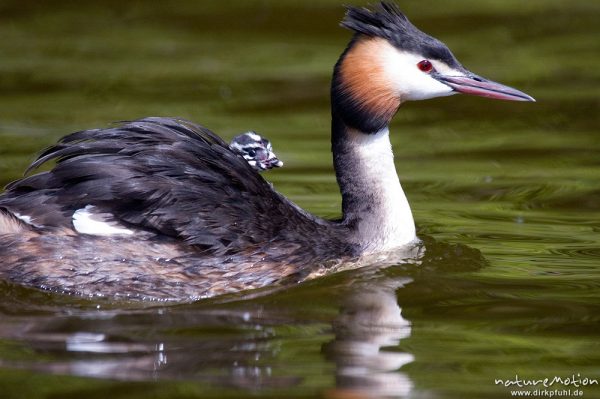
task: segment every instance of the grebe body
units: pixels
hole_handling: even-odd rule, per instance
[[[396,174],[388,125],[402,102],[463,93],[507,100],[534,101],[531,97],[517,90],[484,79],[466,70],[444,44],[415,28],[394,4],[382,3],[374,9],[349,8],[342,25],[354,31],[354,36],[334,68],[332,87],[332,148],[334,165],[342,196],[342,219],[326,221],[303,210],[272,188],[247,161],[210,130],[189,122],[171,118],[147,118],[104,129],[85,130],[67,136],[41,154],[30,170],[50,160],[58,161],[52,169],[10,183],[0,198],[0,277],[27,286],[80,295],[183,300],[210,296],[285,282],[298,281],[320,273],[332,263],[410,246],[417,241],[411,210]]]
[[[286,279],[301,279],[313,270],[307,266],[319,259],[331,259],[331,252],[341,256],[353,256],[358,253],[343,225],[312,216],[275,191],[242,156],[209,130],[189,122],[170,118],[147,118],[111,128],[82,131],[64,137],[58,144],[42,153],[32,167],[51,159],[59,159],[54,169],[10,183],[1,198],[0,235],[1,276],[28,286],[81,295],[155,299],[191,299],[264,286]]]

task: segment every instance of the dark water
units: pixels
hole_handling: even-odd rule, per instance
[[[168,306],[96,302],[33,291],[0,282],[0,398],[107,398],[283,397],[362,398],[387,397],[436,398],[508,398],[512,389],[494,383],[496,379],[586,378],[600,380],[600,3],[592,1],[465,1],[402,2],[402,7],[417,25],[445,41],[467,67],[480,74],[524,90],[538,99],[536,104],[508,103],[460,96],[404,105],[391,128],[398,168],[426,248],[422,261],[385,268],[372,267],[339,273],[283,290]],[[336,26],[343,13],[338,1],[131,2],[1,1],[0,6],[0,182],[16,179],[37,151],[67,132],[150,115],[179,116],[198,121],[228,138],[250,127],[269,136],[286,167],[268,174],[278,189],[312,212],[337,217],[340,204],[329,155],[328,85],[331,68],[350,35]],[[562,382],[543,390],[587,398],[600,397],[599,387]]]

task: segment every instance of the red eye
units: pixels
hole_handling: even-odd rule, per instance
[[[424,72],[430,72],[433,70],[433,66],[431,62],[428,60],[423,60],[419,62],[418,63],[417,65],[420,70]]]

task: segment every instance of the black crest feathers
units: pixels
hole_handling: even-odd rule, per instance
[[[445,44],[423,32],[413,25],[394,3],[381,2],[371,8],[361,8],[349,6],[341,26],[363,35],[371,37],[379,37],[387,40],[399,49],[420,54],[427,58],[436,59],[444,62],[451,67],[460,67],[459,63]]]
[[[390,39],[393,35],[401,33],[413,33],[418,30],[406,17],[395,4],[386,2],[380,2],[373,10],[366,8],[359,8],[348,5],[345,19],[341,22],[341,26],[357,32],[370,36],[376,36]]]

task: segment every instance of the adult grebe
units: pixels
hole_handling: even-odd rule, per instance
[[[332,86],[332,148],[334,165],[342,196],[343,219],[330,222],[307,213],[277,192],[247,162],[211,131],[186,121],[168,118],[148,118],[109,128],[81,131],[67,136],[41,154],[30,169],[51,159],[58,160],[53,169],[10,183],[0,198],[0,276],[16,283],[49,290],[92,296],[123,296],[147,299],[185,299],[205,297],[288,281],[298,281],[329,261],[352,258],[406,246],[416,241],[415,228],[410,208],[396,174],[387,126],[402,102],[463,93],[505,100],[534,101],[529,95],[482,78],[466,70],[443,43],[415,28],[394,4],[380,3],[374,10],[349,7],[342,25],[356,33],[334,67]]]

